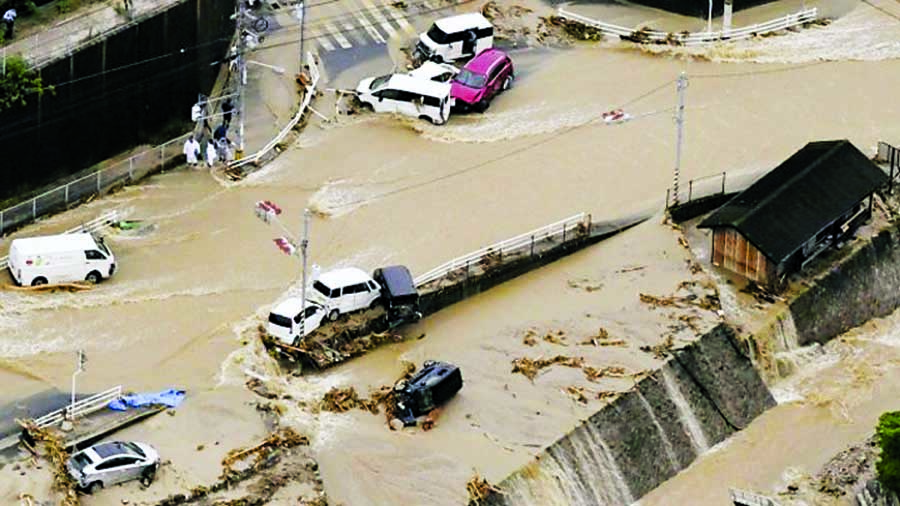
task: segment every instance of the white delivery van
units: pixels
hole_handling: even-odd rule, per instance
[[[475,56],[486,49],[493,47],[494,27],[481,13],[468,13],[440,19],[434,22],[427,32],[420,34],[414,53],[418,58],[439,62],[449,62],[462,58]]]
[[[293,345],[301,338],[318,328],[325,315],[325,310],[323,306],[312,301],[307,300],[305,309],[302,308],[302,299],[298,297],[291,297],[277,304],[269,314],[267,330],[269,334],[286,344]]]
[[[89,233],[75,233],[58,235],[15,239],[11,243],[9,253],[9,268],[12,276],[19,285],[28,286],[36,286],[86,280],[92,283],[98,283],[103,279],[112,276],[116,269],[115,258],[103,241]]]
[[[377,303],[380,297],[381,287],[365,272],[357,268],[342,268],[323,273],[312,285],[312,289],[306,292],[317,302],[325,307],[328,318],[334,322],[341,314],[372,307]]]
[[[450,90],[452,85],[448,82],[437,82],[410,76],[406,74],[389,74],[384,76],[362,79],[357,88],[357,96],[363,107],[369,108],[376,112],[396,113],[427,120],[437,125],[444,124],[449,118],[451,106]]]

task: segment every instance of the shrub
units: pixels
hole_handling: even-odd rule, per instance
[[[30,69],[26,61],[20,56],[6,57],[5,66],[5,74],[0,76],[0,112],[15,106],[23,106],[27,103],[26,98],[34,94],[39,95],[48,90],[52,91],[52,88],[45,88],[41,78],[38,73]]]
[[[876,466],[879,481],[887,488],[896,492],[900,492],[900,411],[882,413],[879,419],[876,433],[881,450],[881,454]]]

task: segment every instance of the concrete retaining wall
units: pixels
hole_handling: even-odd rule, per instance
[[[638,499],[691,463],[705,450],[746,426],[757,416],[776,404],[749,360],[742,352],[731,327],[722,323],[690,345],[678,351],[662,368],[638,383],[637,387],[623,394],[542,452],[535,461],[499,484],[504,493],[491,495],[487,505],[532,505],[553,498],[559,500],[558,504],[588,504],[619,506],[625,501]]]

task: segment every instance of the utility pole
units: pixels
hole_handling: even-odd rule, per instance
[[[239,39],[238,44],[238,50],[239,96],[239,114],[240,118],[239,127],[239,144],[238,148],[239,154],[236,158],[242,158],[245,148],[245,98],[246,74],[245,45],[244,26],[246,22],[246,5],[244,0],[239,0],[239,11],[237,17],[237,30]]]
[[[310,212],[308,209],[304,209],[303,218],[303,230],[300,245],[302,256],[302,277],[301,296],[302,300],[301,305],[301,314],[303,318],[303,327],[301,336],[305,334],[306,328],[306,324],[305,320],[307,275],[307,251],[309,240],[309,224]]]
[[[76,353],[76,368],[72,376],[71,403],[70,402],[69,415],[73,421],[75,417],[74,412],[74,408],[76,400],[76,378],[80,373],[84,371],[84,366],[86,362],[86,356],[83,350],[78,350]]]
[[[712,31],[712,22],[713,4],[713,0],[709,0],[708,15],[707,33],[711,33]]]
[[[304,47],[304,37],[305,15],[305,1],[300,1],[296,7],[295,16],[299,22],[299,28],[300,32],[299,41],[300,70],[301,74],[303,71],[303,67],[304,55],[303,51]]]
[[[685,72],[681,72],[678,78],[676,88],[677,89],[678,103],[675,117],[677,129],[676,156],[674,173],[673,188],[673,203],[675,207],[679,204],[679,182],[681,155],[683,136],[684,112],[684,92],[688,85],[688,80]]]

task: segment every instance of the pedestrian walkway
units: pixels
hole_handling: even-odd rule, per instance
[[[21,55],[34,66],[41,67],[74,51],[96,39],[101,38],[123,27],[168,8],[184,0],[132,0],[133,6],[129,14],[121,14],[113,7],[113,3],[104,2],[86,7],[48,26],[34,27],[22,31],[8,44],[0,48],[0,55]]]
[[[452,5],[438,0],[418,0],[411,2],[399,2],[395,0],[343,0],[339,2],[310,4],[306,40],[312,40],[320,52],[326,52],[375,45],[385,45],[391,38],[414,39],[432,20],[430,14],[446,8]]]

